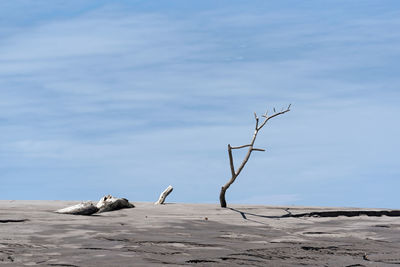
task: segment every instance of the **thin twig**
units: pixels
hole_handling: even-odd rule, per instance
[[[255,120],[256,120],[256,124],[255,129],[259,128],[258,127],[259,119],[256,113],[257,112],[254,112]]]
[[[231,149],[241,149],[242,148],[251,146],[251,144],[248,144],[244,145],[235,147],[231,147]]]
[[[259,126],[257,130],[259,131],[270,119],[283,114],[289,111],[290,111],[290,104],[289,107],[285,110],[280,111],[282,112],[278,112],[270,116],[264,116],[263,114],[264,119],[265,118],[263,123]]]

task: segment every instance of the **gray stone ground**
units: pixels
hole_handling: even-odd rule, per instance
[[[0,265],[9,266],[28,266],[32,265],[47,266],[175,266],[183,265],[192,266],[333,266],[394,266],[400,263],[400,217],[379,216],[327,217],[305,216],[296,218],[284,216],[306,213],[330,211],[329,216],[335,216],[336,211],[366,211],[361,209],[259,206],[249,205],[231,205],[232,208],[222,209],[212,204],[168,204],[161,206],[156,206],[151,203],[134,203],[136,207],[92,216],[85,216],[57,214],[52,211],[78,202],[54,201],[0,201]]]

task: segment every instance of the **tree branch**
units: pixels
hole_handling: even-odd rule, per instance
[[[260,151],[265,152],[265,149],[253,148],[252,147],[252,151]]]
[[[248,144],[244,145],[235,147],[231,147],[231,149],[241,149],[242,148],[251,146],[251,144]]]
[[[283,114],[289,111],[290,111],[291,103],[286,110],[282,109],[282,111],[274,113],[273,115],[269,116],[268,117],[267,112],[263,115],[261,116],[265,118],[263,123],[257,128],[258,131],[266,124],[269,119],[270,121],[270,119]]]
[[[244,159],[238,169],[236,173],[236,176],[238,176],[244,167],[250,157],[251,153],[253,149],[254,148],[250,147]]]
[[[231,148],[230,144],[228,144],[228,152],[229,156],[230,166],[232,177],[236,176],[235,175],[235,171],[233,159],[232,152],[232,146]]]
[[[255,120],[256,120],[256,124],[255,129],[259,128],[258,127],[259,119],[256,113],[257,112],[254,112]]]

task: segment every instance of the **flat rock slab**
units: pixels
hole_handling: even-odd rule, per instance
[[[69,201],[0,201],[0,265],[19,266],[31,265],[50,266],[161,266],[169,264],[173,266],[185,265],[212,266],[305,266],[392,266],[400,263],[400,217],[383,215],[389,210],[300,207],[281,207],[246,205],[233,205],[229,208],[222,209],[216,204],[169,204],[158,206],[151,203],[135,203],[136,208],[115,211],[89,216],[77,216],[65,214],[55,214],[54,210],[80,203]],[[324,212],[333,216],[318,216]]]

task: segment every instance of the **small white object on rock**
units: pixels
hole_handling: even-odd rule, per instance
[[[78,204],[55,211],[57,213],[65,214],[82,215],[90,215],[99,211],[99,207],[98,209],[92,202],[83,202]]]
[[[173,188],[170,184],[160,195],[160,196],[157,202],[155,202],[155,205],[162,204],[164,204],[166,198],[173,190]]]

